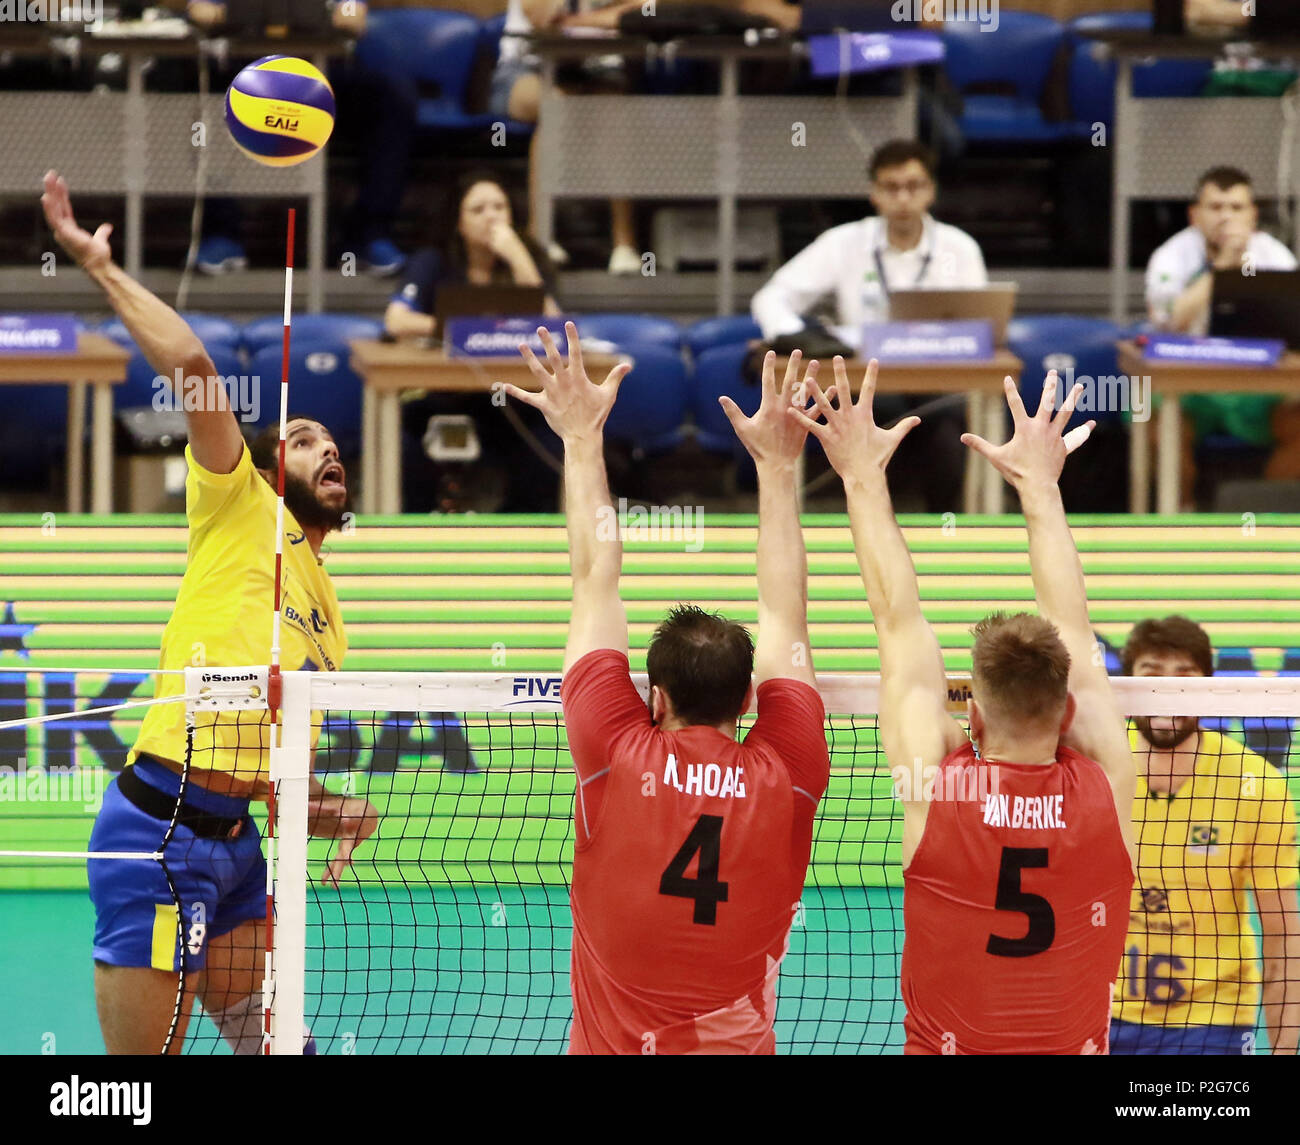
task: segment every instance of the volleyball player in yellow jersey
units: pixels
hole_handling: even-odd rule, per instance
[[[183,703],[150,707],[126,766],[108,790],[92,833],[90,851],[152,853],[162,848],[165,861],[93,859],[88,862],[91,897],[95,907],[95,989],[101,1028],[109,1053],[180,1052],[194,994],[237,1054],[260,1052],[266,868],[248,803],[267,795],[267,719],[240,712],[199,721],[177,824],[162,847],[178,803],[187,748]],[[66,182],[50,171],[41,203],[58,243],[100,287],[153,368],[166,379],[184,378],[188,434],[186,499],[189,539],[185,574],[162,641],[160,668],[268,664],[273,607],[278,435],[262,435],[251,454],[222,386],[205,384],[217,371],[185,320],[112,263],[106,223],[92,235],[75,223]],[[347,647],[336,595],[319,555],[326,534],[339,527],[348,506],[347,480],[333,441],[323,425],[296,417],[287,426],[281,663],[287,669],[338,669]],[[374,832],[377,816],[367,800],[331,795],[313,780],[309,811],[310,834],[340,840],[325,879],[336,883],[356,847]],[[182,676],[162,676],[155,691],[159,697],[183,693]],[[185,986],[174,1031],[181,973]]]
[[[1199,726],[1197,717],[1138,718],[1130,735],[1139,774],[1133,817],[1138,841],[1138,879],[1132,895],[1130,923],[1112,1011],[1111,1053],[1233,1054],[1254,1052],[1259,1007],[1273,1052],[1295,1054],[1300,1033],[1300,915],[1297,911],[1296,813],[1285,778],[1275,767],[1237,741]],[[1173,616],[1136,625],[1121,657],[1125,673],[1136,676],[1205,676],[1213,673],[1213,655],[1208,635],[1187,617]],[[1251,924],[1249,887],[1259,919],[1263,952],[1258,950]]]

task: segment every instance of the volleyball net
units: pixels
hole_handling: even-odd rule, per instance
[[[574,781],[561,712],[558,675],[343,673],[284,673],[281,744],[270,761],[276,800],[275,842],[264,842],[274,880],[272,1044],[276,1052],[301,1053],[305,1024],[319,1053],[560,1053],[566,1049],[571,1012],[568,978]],[[1260,979],[1261,926],[1248,885],[1295,885],[1294,817],[1300,786],[1300,679],[1115,679],[1125,710],[1133,717],[1196,717],[1218,746],[1185,794],[1159,803],[1162,835],[1144,844],[1117,993],[1125,1019],[1169,1026],[1220,1025],[1251,1029],[1248,1052],[1267,1052],[1270,1038]],[[806,888],[795,910],[778,992],[776,1031],[781,1053],[900,1053],[903,1012],[898,983],[902,948],[901,807],[878,737],[878,677],[826,676],[818,681],[826,703],[832,776],[818,812]],[[182,699],[194,727],[188,775],[199,782],[220,751],[256,755],[265,741],[267,669],[188,670]],[[378,828],[334,886],[321,881],[336,842],[308,837],[312,776],[335,794],[364,797],[379,813]],[[0,887],[31,886],[36,874],[70,862],[41,856],[39,819],[52,809],[0,800]],[[0,746],[12,753],[22,735],[26,761],[43,767],[53,724],[8,724],[0,730]],[[228,1052],[218,1030],[196,1010],[186,1040],[187,1053]],[[179,960],[198,933],[180,887],[171,929]],[[178,830],[158,851],[163,864],[194,840]],[[967,682],[949,681],[949,708],[964,712]],[[939,791],[925,797],[986,799],[997,791]],[[137,856],[89,859],[90,864],[149,861]]]

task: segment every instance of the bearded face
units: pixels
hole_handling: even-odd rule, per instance
[[[1164,751],[1174,750],[1195,735],[1199,729],[1199,719],[1195,717],[1134,717],[1134,723],[1141,735],[1153,748]]]

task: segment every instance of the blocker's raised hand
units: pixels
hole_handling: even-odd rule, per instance
[[[801,423],[820,440],[831,464],[843,479],[864,479],[873,472],[883,472],[902,439],[921,421],[914,416],[903,419],[891,429],[883,429],[874,422],[873,403],[879,369],[877,359],[870,360],[856,403],[852,401],[846,362],[841,356],[834,358],[835,385],[825,394],[814,379],[807,383],[815,408],[809,412],[825,420],[817,421],[795,408],[787,415]],[[830,400],[833,393],[836,405]]]
[[[1059,479],[1066,457],[1086,441],[1095,427],[1095,421],[1090,421],[1066,433],[1064,429],[1074,411],[1078,399],[1084,388],[1080,382],[1076,384],[1063,402],[1060,410],[1053,413],[1056,393],[1059,383],[1057,372],[1053,370],[1047,376],[1037,412],[1032,418],[1027,413],[1014,380],[1008,376],[1003,383],[1013,421],[1013,435],[1010,441],[996,446],[972,433],[962,434],[961,441],[990,461],[1009,483],[1016,487],[1027,481],[1055,484]]]
[[[510,384],[504,386],[506,394],[541,411],[552,430],[566,441],[592,435],[600,436],[623,379],[632,368],[630,363],[622,362],[612,368],[602,384],[595,384],[588,378],[583,361],[578,332],[573,322],[567,322],[565,327],[569,353],[568,363],[563,360],[549,331],[544,328],[538,329],[550,369],[545,368],[526,344],[520,344],[519,350],[533,375],[541,384],[541,392],[532,392]]]
[[[762,372],[762,393],[760,407],[753,417],[746,416],[730,397],[720,396],[719,401],[739,439],[756,462],[793,462],[801,452],[808,432],[806,428],[785,415],[787,409],[805,410],[808,400],[808,383],[815,380],[819,367],[817,360],[809,361],[802,384],[798,379],[802,353],[797,349],[790,355],[781,384],[776,381],[776,353],[770,350],[765,356]]]
[[[92,235],[77,223],[73,214],[68,186],[64,178],[51,169],[44,177],[41,201],[47,222],[60,245],[82,268],[90,270],[111,260],[111,250],[108,240],[113,228],[111,223],[102,223]]]

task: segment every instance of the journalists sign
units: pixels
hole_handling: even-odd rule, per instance
[[[894,322],[868,325],[863,328],[861,356],[887,362],[983,361],[993,359],[994,353],[991,323],[982,320],[940,322]]]
[[[520,316],[505,318],[457,318],[448,320],[445,341],[449,356],[472,357],[501,357],[517,355],[520,342],[526,343],[539,357],[545,357],[545,351],[536,330],[542,326],[548,329],[560,353],[567,356],[567,339],[564,333],[564,317]]]
[[[1200,364],[1229,365],[1266,368],[1277,366],[1286,346],[1283,340],[1193,337],[1188,335],[1160,334],[1150,336],[1144,351],[1146,360]]]
[[[0,353],[16,354],[37,352],[48,353],[71,353],[77,350],[77,335],[75,317],[70,314],[29,313],[20,315],[0,315]]]

